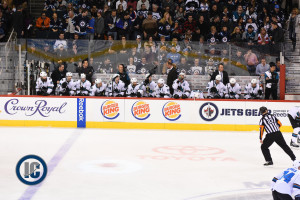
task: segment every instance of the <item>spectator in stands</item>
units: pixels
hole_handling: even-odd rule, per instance
[[[208,34],[210,27],[208,22],[206,21],[205,20],[204,16],[202,15],[201,14],[197,23],[197,26],[200,30],[202,35],[206,36]]]
[[[238,5],[237,10],[233,12],[233,22],[237,22],[239,18],[242,18],[244,23],[246,20],[246,15],[243,9],[242,5]]]
[[[154,18],[157,22],[158,21],[162,18],[162,14],[159,10],[159,8],[156,4],[152,4],[152,10],[153,20]]]
[[[103,39],[104,37],[104,31],[105,27],[104,22],[104,17],[103,19],[102,14],[100,10],[97,13],[97,18],[95,20],[95,28],[94,26],[95,32],[95,39]]]
[[[226,15],[224,15],[220,25],[221,27],[225,27],[223,26],[227,27],[229,33],[231,33],[233,30],[232,22],[230,20],[229,22],[229,17]]]
[[[233,65],[243,69],[244,68],[246,68],[246,63],[244,58],[242,54],[242,51],[238,49],[237,50],[235,55],[233,55],[232,59],[232,63]]]
[[[37,38],[47,38],[48,36],[50,25],[50,18],[46,17],[46,13],[44,12],[42,12],[41,17],[39,17],[36,21],[36,25],[37,29],[38,29],[36,34]]]
[[[250,46],[253,46],[257,40],[257,35],[252,25],[249,25],[247,31],[244,32],[242,37],[243,41],[247,43],[249,47]]]
[[[245,28],[245,24],[242,17],[240,17],[235,24],[234,27],[239,27],[242,33],[244,32]]]
[[[110,15],[105,19],[105,23],[108,36],[109,35],[113,35],[113,39],[116,40],[117,40],[117,30],[116,26],[117,16],[116,17],[117,13],[116,10],[112,10]]]
[[[182,24],[184,21],[185,16],[184,9],[183,7],[179,7],[179,9],[175,11],[175,20],[180,21]]]
[[[270,95],[272,95],[272,99],[275,100],[277,100],[277,93],[279,77],[278,73],[276,71],[276,65],[271,65],[269,70],[266,72],[265,73],[266,86],[265,93],[265,99],[269,99]]]
[[[193,15],[189,15],[188,18],[184,23],[183,31],[186,32],[187,30],[191,30],[192,34],[195,30],[196,28],[196,23],[193,18]]]
[[[292,12],[289,18],[288,28],[289,32],[289,38],[292,42],[293,47],[293,51],[295,51],[296,43],[296,33],[299,33],[300,31],[299,29],[300,25],[299,27],[300,19],[299,10],[296,8],[295,7],[292,11]]]
[[[283,41],[284,43],[284,34],[283,30],[279,27],[278,28],[278,24],[276,22],[272,22],[271,24],[272,28],[271,35],[272,48],[274,54],[278,54],[281,50],[280,46]]]
[[[24,16],[22,11],[22,7],[23,6],[19,5],[16,12],[12,14],[12,23],[14,30],[17,34],[17,38],[21,38],[24,34],[24,29],[23,31],[24,25]]]
[[[127,6],[129,7],[133,7],[132,8],[135,12],[137,9],[137,1],[135,0],[130,0],[127,2]]]
[[[127,2],[124,0],[118,0],[116,3],[116,9],[118,9],[119,5],[122,5],[124,11],[125,10],[127,9]]]
[[[172,11],[172,13],[175,9],[175,4],[173,0],[163,0],[162,3],[162,9],[165,9],[165,11],[169,11],[165,8],[169,7],[170,11]]]
[[[164,36],[167,41],[168,41],[170,40],[170,36],[172,29],[171,29],[173,22],[169,13],[165,11],[164,16],[159,22],[158,25],[158,33],[159,37]]]
[[[142,13],[140,12],[137,13],[138,17],[134,20],[132,27],[133,32],[132,36],[133,35],[132,39],[136,39],[138,34],[139,35],[141,35],[139,36],[143,35],[142,26],[144,19],[144,17]]]
[[[134,63],[134,57],[131,57],[127,60],[129,60],[129,62],[127,66],[128,73],[131,74],[136,74],[136,65]]]
[[[65,49],[69,48],[67,46],[67,42],[64,37],[64,32],[60,32],[59,35],[59,39],[55,41],[55,43],[53,47],[53,48],[55,52],[58,48],[60,44],[62,44],[64,48]]]
[[[87,9],[83,9],[81,14],[80,14],[76,17],[75,32],[79,34],[80,38],[86,39],[87,37],[87,30],[89,27],[89,19],[87,15],[88,15],[88,11]],[[88,78],[87,76],[87,80],[89,80]]]
[[[204,67],[200,66],[200,59],[198,58],[194,58],[194,63],[190,68],[188,71],[189,74],[194,75],[204,75],[205,73]]]
[[[141,10],[143,3],[148,11],[150,7],[150,5],[148,0],[139,0],[137,3],[137,11]]]
[[[225,70],[224,72],[224,67],[223,63],[221,63],[218,65],[218,69],[212,74],[210,81],[215,80],[216,76],[219,75],[221,76],[221,80],[220,80],[225,86],[228,82],[229,84],[229,77],[227,72]]]
[[[55,92],[57,85],[58,84],[60,83],[60,80],[66,77],[66,74],[67,70],[66,72],[65,67],[63,63],[59,64],[59,67],[52,72],[51,77],[51,78],[53,82],[54,87],[53,88],[53,92]]]
[[[67,24],[66,32],[67,36],[66,38],[70,38],[73,39],[74,37],[76,23],[75,14],[74,16],[74,11],[69,11],[68,15]]]
[[[280,59],[278,58],[276,58],[276,65],[275,63],[276,67],[276,72],[279,72],[280,70],[281,62],[280,64]],[[269,65],[271,66],[273,63],[273,62],[271,62],[272,64]]]
[[[233,31],[230,36],[232,42],[238,43],[243,41],[242,36],[243,38],[243,35],[239,27],[235,27]]]
[[[119,38],[122,39],[121,36],[125,36],[128,41],[129,39],[129,37],[131,33],[132,27],[132,23],[130,17],[129,12],[126,11],[124,14],[124,16],[118,19],[116,23],[117,30]]]
[[[252,77],[252,75],[255,75],[256,67],[258,63],[258,60],[256,54],[251,51],[253,50],[248,50],[248,51],[244,56],[247,66],[248,71]]]
[[[117,18],[121,18],[124,14],[125,10],[123,8],[122,4],[119,4],[117,10],[116,9],[117,14]]]
[[[176,47],[174,46],[171,47],[171,52],[167,54],[167,59],[171,59],[172,61],[172,63],[177,64],[175,65],[179,64],[181,56],[178,52],[177,54]]]
[[[149,38],[150,36],[155,37],[157,36],[157,24],[156,20],[152,18],[152,13],[150,10],[148,13],[148,17],[143,21],[142,28],[144,36],[144,38]]]
[[[265,45],[269,44],[270,38],[269,40],[269,36],[265,28],[263,27],[262,27],[259,34],[258,35],[258,41],[257,41],[259,45]]]
[[[215,43],[219,42],[219,36],[217,30],[215,26],[211,26],[210,30],[211,30],[209,34],[207,36],[207,41],[212,45],[217,44]]]
[[[59,19],[58,18],[57,13],[53,13],[52,20],[51,18],[50,25],[50,30],[49,37],[50,39],[54,39],[58,38],[60,32],[62,28],[62,21]]]
[[[271,24],[270,17],[268,16],[266,16],[263,21],[263,24],[260,26],[266,29],[266,30],[268,34],[271,30]]]
[[[260,76],[264,76],[265,72],[269,70],[270,66],[270,65],[266,63],[266,59],[264,58],[262,58],[261,61],[262,62],[258,64],[256,68],[256,75]]]
[[[145,55],[143,55],[141,59],[141,61],[138,65],[137,63],[136,69],[136,73],[139,74],[144,74],[148,73],[148,72],[150,68],[149,63],[148,65],[147,59]]]
[[[92,84],[92,77],[94,73],[94,70],[92,66],[89,66],[89,63],[87,59],[86,59],[82,61],[82,66],[78,66],[76,70],[76,71],[78,74],[79,75],[83,73],[86,75],[86,79],[90,81]]]
[[[167,64],[167,69],[168,67],[167,74],[168,74],[167,79],[167,85],[168,85],[170,89],[170,92],[173,96],[174,90],[172,86],[175,79],[176,80],[178,77],[178,73],[176,69],[176,65],[174,64],[173,63],[171,59],[168,59]]]
[[[256,24],[256,23],[253,22],[252,18],[248,18],[247,22],[245,26],[245,31],[247,31],[249,26],[251,25],[253,27],[253,31],[256,32],[257,32],[258,28]]]
[[[271,12],[272,16],[275,16],[278,20],[279,23],[284,23],[285,19],[284,17],[284,13],[280,10],[280,6],[278,5],[279,4],[275,5],[273,10]]]
[[[118,67],[118,73],[120,76],[120,80],[121,80],[125,83],[125,87],[127,87],[130,83],[130,78],[127,71],[127,67],[125,68],[123,64],[119,64]]]

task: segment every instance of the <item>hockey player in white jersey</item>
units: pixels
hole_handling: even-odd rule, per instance
[[[245,99],[262,99],[263,93],[263,91],[262,87],[261,87],[256,79],[252,79],[250,84],[249,82],[248,84],[245,88]]]
[[[155,90],[155,89],[157,85],[152,79],[152,74],[148,73],[149,74],[146,74],[144,82],[140,85],[140,89],[138,89],[143,91],[143,96],[146,97],[156,97]]]
[[[71,72],[67,72],[66,74],[66,78],[64,78],[62,79],[57,87],[58,93],[58,95],[65,96],[74,96],[76,93],[76,84],[77,84],[72,78],[72,74]]]
[[[107,88],[106,95],[110,97],[123,97],[125,93],[126,89],[125,87],[125,83],[121,80],[120,81],[120,76],[119,74],[115,74],[112,76],[112,80],[109,83]]]
[[[158,82],[157,86],[155,88],[156,97],[161,98],[169,98],[171,97],[170,90],[169,86],[166,84],[165,83],[164,79],[159,79]]]
[[[106,94],[106,90],[107,84],[103,83],[101,79],[97,79],[96,78],[95,83],[92,87],[91,89],[90,96],[105,96]]]
[[[53,84],[52,79],[49,77],[48,77],[46,72],[42,71],[41,73],[40,71],[40,77],[37,79],[36,84],[36,91],[37,95],[41,95],[46,96],[51,94],[53,90],[54,85]]]
[[[231,78],[229,82],[229,83],[226,84],[225,89],[225,98],[228,99],[239,99],[241,94],[241,88],[239,84],[237,82],[236,84],[236,79],[232,78]]]
[[[292,107],[289,112],[288,115],[288,117],[292,126],[293,130],[292,137],[291,141],[290,146],[296,147],[300,147],[299,146],[297,143],[297,142],[300,143],[300,107]]]
[[[138,82],[136,78],[131,78],[131,84],[129,84],[126,92],[126,96],[129,97],[140,97],[143,95],[139,92],[140,84],[139,86]]]
[[[296,160],[293,164],[293,167],[289,168],[286,169],[273,178],[271,186],[272,194],[274,200],[293,200],[293,195],[297,196],[295,198],[296,200],[300,200],[300,170],[300,161]]]
[[[86,76],[85,74],[81,74],[80,77],[81,79],[77,81],[76,88],[78,97],[79,96],[89,96],[90,91],[91,87],[91,83],[87,80],[86,81]]]
[[[182,98],[183,99],[189,98],[191,92],[190,89],[189,84],[185,79],[184,81],[185,75],[184,73],[180,73],[178,77],[178,79],[174,80],[172,87],[173,87],[174,91],[173,97],[176,99]]]
[[[202,91],[198,90],[195,90],[191,91],[191,93],[190,98],[195,99],[204,99],[204,96]]]
[[[208,92],[208,96],[206,97],[211,98],[219,99],[224,97],[225,86],[224,85],[221,81],[221,75],[217,75],[215,79],[215,80],[210,81],[208,84],[207,88]]]

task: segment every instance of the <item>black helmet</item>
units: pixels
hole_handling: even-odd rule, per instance
[[[260,106],[260,114],[262,114],[269,109],[265,108],[267,107],[262,106],[261,108]]]

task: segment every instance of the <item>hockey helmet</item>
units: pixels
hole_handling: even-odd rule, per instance
[[[265,106],[263,106],[261,107],[260,108],[260,114],[266,113],[264,112],[268,110]]]
[[[236,79],[232,78],[230,80],[230,84],[235,84],[236,83]]]
[[[47,73],[43,71],[41,73],[40,71],[40,76],[43,77],[47,77]]]
[[[119,77],[121,76],[118,74],[114,74],[112,77],[112,79],[116,79],[114,78]]]
[[[295,160],[293,163],[293,167],[299,169],[300,165],[300,160]]]
[[[135,78],[131,78],[131,83],[137,83],[137,79]]]
[[[251,84],[256,84],[257,82],[257,80],[256,79],[252,79],[251,82]]]
[[[158,84],[164,84],[164,78],[163,80],[162,78],[158,80]]]
[[[185,77],[185,73],[182,72],[178,75],[181,76]]]
[[[221,81],[222,78],[221,75],[217,75],[215,79],[219,81]]]
[[[82,73],[81,76],[80,74],[81,79],[85,79],[86,77],[86,75]]]
[[[98,84],[102,82],[102,80],[100,79],[96,79],[95,82],[95,84]]]
[[[67,72],[66,75],[66,77],[72,77],[72,72]]]
[[[152,74],[148,73],[145,75],[145,79],[149,78]]]

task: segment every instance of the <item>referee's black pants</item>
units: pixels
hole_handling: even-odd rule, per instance
[[[272,158],[270,153],[269,148],[273,143],[274,142],[275,142],[289,155],[292,160],[295,160],[296,158],[294,154],[290,148],[285,141],[281,132],[279,130],[278,132],[274,132],[266,135],[265,139],[263,140],[263,144],[261,145],[261,149],[263,154],[266,161],[272,161]]]
[[[284,194],[280,193],[275,190],[276,191],[272,191],[272,195],[274,200],[293,200],[293,199],[290,195],[286,194]]]

